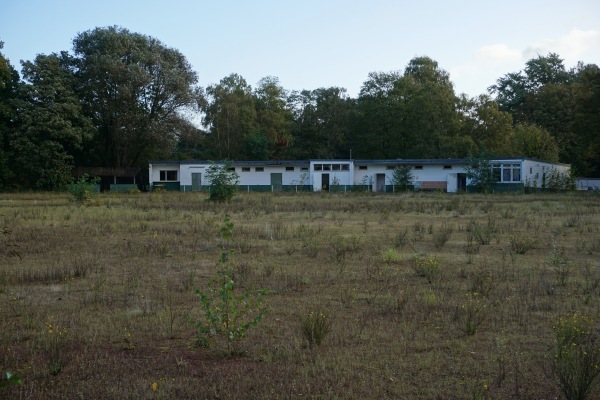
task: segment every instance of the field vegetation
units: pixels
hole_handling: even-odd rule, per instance
[[[206,202],[206,194],[157,192],[153,193],[100,194],[79,202],[67,194],[4,194],[0,202],[0,320],[0,398],[37,399],[279,399],[283,398],[462,399],[511,399],[600,398],[597,382],[600,359],[600,197],[595,193],[497,195],[413,193],[391,195],[310,193],[241,193],[228,203]],[[238,289],[260,294],[261,318],[252,320],[252,328],[204,347],[198,344],[199,329],[206,326],[207,307],[197,293],[209,293],[221,269]],[[224,314],[211,314],[213,324]]]

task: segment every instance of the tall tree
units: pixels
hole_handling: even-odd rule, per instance
[[[55,54],[50,55],[38,55],[33,62],[23,62],[22,72],[25,83],[20,86],[16,103],[18,112],[17,122],[18,126],[9,136],[9,143],[11,148],[10,159],[15,179],[18,184],[24,187],[49,190],[62,187],[71,180],[71,170],[73,166],[74,154],[81,149],[84,138],[92,135],[92,123],[82,115],[81,104],[74,91],[74,78],[64,66],[60,57]]]
[[[574,86],[575,105],[573,126],[573,130],[578,139],[581,157],[581,165],[575,165],[577,172],[583,176],[596,177],[600,177],[600,69],[597,65],[580,66],[578,74],[578,79]]]
[[[514,129],[514,133],[511,139],[512,156],[528,157],[553,162],[559,162],[559,149],[553,137],[543,128],[533,125],[518,124]]]
[[[14,127],[14,122],[16,115],[16,111],[14,105],[14,99],[16,98],[19,79],[18,72],[13,68],[8,59],[0,52],[0,187],[5,186],[9,181],[11,177],[11,170],[7,161],[7,153],[9,148],[8,143],[8,135]],[[3,42],[0,41],[0,50],[3,48]]]
[[[492,99],[487,95],[481,95],[475,98],[470,99],[463,95],[460,99],[458,109],[459,109],[460,127],[464,136],[470,137],[477,146],[477,149],[469,149],[471,154],[478,154],[482,152],[493,157],[500,157],[507,156],[511,151],[509,144],[513,132],[512,117],[510,113],[501,111],[499,109],[498,103]]]
[[[368,80],[363,84],[358,101],[360,111],[362,115],[361,135],[358,139],[361,156],[371,158],[414,158],[447,157],[458,156],[458,153],[470,139],[459,136],[456,106],[457,100],[447,72],[439,68],[438,63],[427,57],[418,57],[411,60],[401,76],[398,72],[386,73],[371,73]]]
[[[291,128],[293,117],[292,113],[287,104],[287,93],[279,83],[278,78],[270,76],[261,79],[258,83],[257,87],[254,91],[257,119],[258,131],[252,135],[253,141],[246,141],[254,146],[262,144],[261,136],[267,140],[269,147],[269,159],[279,159],[283,158],[288,148],[292,144]]]
[[[458,137],[456,104],[458,100],[455,94],[447,72],[439,67],[437,62],[428,57],[416,57],[409,62],[404,73],[404,79],[408,81],[406,94],[409,98],[406,119],[406,126],[408,131],[412,132],[413,140],[413,146],[409,155],[415,157],[449,157],[458,156],[456,146],[447,146],[448,143],[456,142],[461,143],[462,139]]]
[[[294,106],[294,127],[293,131],[294,141],[293,146],[290,150],[290,154],[297,158],[348,158],[352,147],[352,132],[357,118],[356,102],[348,96],[344,88],[331,87],[329,88],[321,88],[310,91],[306,90],[294,93],[290,97],[290,101]]]
[[[235,74],[231,74],[221,80],[219,84],[209,86],[206,90],[207,101],[203,106],[204,117],[203,122],[208,129],[207,141],[211,149],[210,157],[221,159],[243,159],[245,137],[256,132],[257,124],[255,101],[251,88],[242,76]]]
[[[186,59],[178,50],[167,47],[155,38],[135,33],[119,27],[97,28],[81,33],[73,41],[73,57],[68,57],[73,71],[78,80],[78,91],[86,113],[92,120],[97,130],[89,146],[88,163],[119,167],[143,165],[147,160],[174,148],[176,140],[175,127],[181,124],[181,111],[189,107],[196,107],[201,100],[201,90],[196,86],[197,76]]]
[[[550,53],[546,56],[539,56],[526,62],[524,71],[509,73],[498,79],[495,85],[491,86],[488,91],[496,96],[495,98],[499,105],[500,110],[510,112],[515,119],[515,123],[527,122],[526,117],[522,115],[521,108],[528,99],[529,96],[534,94],[547,84],[566,84],[570,82],[572,78],[572,73],[566,71],[562,60],[556,53]]]

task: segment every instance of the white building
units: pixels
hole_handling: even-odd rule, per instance
[[[394,170],[402,165],[410,167],[413,179],[412,186],[417,190],[440,190],[448,192],[456,192],[467,189],[471,182],[467,176],[469,159],[417,159],[407,160],[398,159],[394,160],[310,160],[288,161],[232,161],[231,166],[239,176],[239,189],[243,191],[340,191],[363,190],[378,192],[395,192],[393,181]],[[570,174],[570,165],[553,163],[531,159],[530,158],[489,160],[495,182],[491,189],[495,191],[520,191],[526,186],[533,188],[546,188],[548,180],[558,174]],[[149,165],[149,182],[151,188],[162,187],[168,190],[191,191],[206,190],[210,185],[205,173],[212,163],[208,161],[151,161]]]

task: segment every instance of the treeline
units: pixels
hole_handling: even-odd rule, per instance
[[[21,75],[0,52],[0,186],[5,189],[57,189],[70,182],[73,166],[145,167],[151,159],[230,159],[245,160],[336,158],[388,159],[392,158],[529,157],[572,164],[576,175],[600,177],[600,70],[597,65],[580,63],[568,71],[559,56],[552,53],[529,60],[522,71],[509,73],[499,78],[487,93],[474,98],[456,94],[447,72],[429,57],[416,57],[401,71],[369,73],[357,98],[350,97],[344,88],[334,87],[290,92],[283,88],[276,77],[264,77],[254,88],[241,76],[233,74],[206,88],[199,88],[197,75],[183,54],[153,38],[118,27],[99,28],[78,34],[73,41],[73,50],[38,56],[32,61],[22,62]]]

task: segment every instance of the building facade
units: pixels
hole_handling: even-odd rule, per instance
[[[466,190],[472,183],[467,173],[471,165],[469,159],[420,159],[406,160],[306,160],[284,161],[231,161],[230,166],[239,176],[238,184],[240,191],[349,191],[360,190],[378,192],[392,192],[398,189],[394,184],[394,171],[400,167],[409,167],[412,175],[411,186],[416,190],[438,190],[452,193]],[[547,187],[549,181],[557,175],[567,175],[571,172],[569,165],[524,158],[489,160],[493,181],[491,191],[519,191],[526,187],[535,188]],[[207,190],[210,185],[206,172],[213,162],[193,160],[189,161],[150,161],[149,166],[149,183],[151,189],[162,188],[167,190],[194,191]]]

